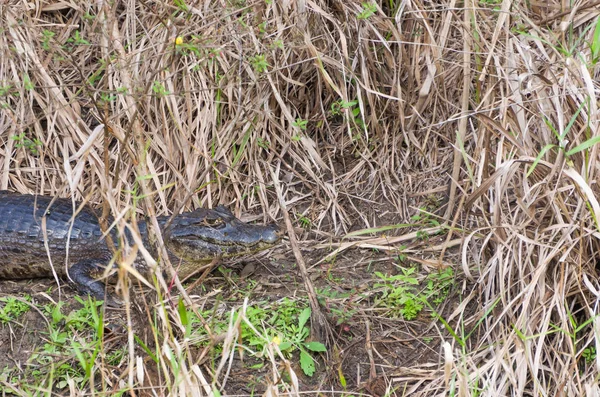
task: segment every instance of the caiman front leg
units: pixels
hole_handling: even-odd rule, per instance
[[[83,294],[87,294],[97,299],[102,300],[108,305],[114,307],[118,307],[122,305],[122,302],[117,298],[106,292],[106,287],[104,283],[94,278],[93,275],[102,274],[106,268],[102,263],[92,259],[88,259],[74,264],[69,269],[69,276],[79,291]]]

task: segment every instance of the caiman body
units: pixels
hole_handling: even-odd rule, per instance
[[[114,256],[115,249],[110,249],[104,236],[96,211],[87,205],[82,207],[76,202],[74,219],[72,200],[44,196],[24,195],[0,190],[0,279],[17,279],[51,277],[54,269],[59,277],[69,276],[79,290],[101,299],[107,299],[104,284],[94,278],[96,274],[104,269]],[[223,206],[212,209],[199,209],[170,217],[157,217],[164,241],[172,263],[179,271],[179,276],[184,277],[217,257],[228,257],[247,254],[271,247],[280,240],[280,229],[275,225],[253,225],[242,222]],[[144,243],[148,244],[147,227],[145,221],[138,221],[138,227]],[[146,269],[144,261],[140,259],[135,262],[137,270],[143,273]],[[114,244],[118,244],[119,237],[114,228],[110,233]],[[127,231],[124,237],[133,245],[131,237]],[[110,218],[106,224],[112,224]]]

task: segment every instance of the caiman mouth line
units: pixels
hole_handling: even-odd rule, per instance
[[[262,240],[248,243],[244,242],[226,241],[220,241],[214,238],[201,238],[195,237],[197,238],[190,238],[189,241],[202,241],[215,246],[225,246],[232,247],[230,246],[243,247],[248,247],[250,248],[258,246],[272,246],[274,243],[267,241]],[[275,241],[276,243],[280,238]],[[185,238],[181,239],[185,241]]]

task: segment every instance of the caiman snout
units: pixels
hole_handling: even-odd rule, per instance
[[[284,235],[284,230],[276,224],[265,225],[265,229],[262,235],[262,241],[269,244],[276,244]]]

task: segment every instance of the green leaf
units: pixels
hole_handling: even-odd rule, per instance
[[[586,100],[579,105],[576,111],[570,119],[563,133],[560,137],[560,142],[558,143],[562,146],[563,146],[563,142],[562,141],[567,135],[574,124],[577,118],[583,107],[583,106],[587,104],[587,100]]]
[[[587,149],[591,147],[597,143],[600,142],[600,136],[597,136],[585,141],[579,145],[574,148],[570,150],[566,153],[566,156],[570,156],[579,152]]]
[[[598,16],[593,36],[593,39],[591,47],[593,59],[597,59],[600,53],[600,16]]]
[[[240,160],[244,152],[246,146],[249,140],[252,129],[253,128],[248,128],[248,129],[243,137],[238,149],[234,156],[234,158],[232,162],[231,168],[234,168]]]
[[[309,308],[305,308],[302,312],[299,317],[299,327],[300,329],[303,328],[306,323],[310,318],[311,313],[311,309]]]
[[[326,352],[326,348],[324,344],[321,343],[316,341],[312,341],[312,342],[305,343],[304,346],[308,349],[315,352]]]
[[[314,362],[312,358],[309,354],[304,351],[300,351],[300,364],[303,371],[307,376],[311,376],[314,374],[315,370],[315,366]]]
[[[151,358],[154,362],[158,364],[159,362],[158,358],[147,346],[138,336],[134,334],[134,338],[137,343]]]
[[[555,147],[557,145],[549,144],[545,146],[544,146],[530,167],[527,173],[527,177],[529,177],[534,170],[541,159],[547,151]]]
[[[341,367],[341,365],[339,369],[338,367],[338,371],[339,379],[340,383],[343,388],[346,389],[347,384],[346,379],[342,371]]]
[[[346,238],[358,236],[366,234],[372,234],[384,232],[390,230],[406,228],[414,226],[413,224],[401,223],[402,224],[389,225],[376,228],[371,228],[355,231],[347,234],[342,238]]]
[[[279,348],[282,352],[283,351],[289,350],[292,346],[292,343],[290,342],[282,342],[279,344]]]
[[[184,303],[182,298],[180,298],[178,304],[178,311],[181,321],[182,325],[187,326],[189,322],[188,319],[188,314]]]

